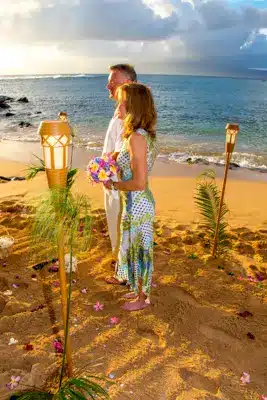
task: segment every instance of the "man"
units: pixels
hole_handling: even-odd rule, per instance
[[[108,226],[109,235],[111,243],[113,256],[112,266],[115,267],[116,263],[119,244],[119,231],[120,199],[118,193],[104,189],[104,202]],[[117,64],[109,67],[110,75],[109,73],[108,83],[106,87],[109,92],[109,98],[116,101],[116,94],[117,88],[125,83],[135,82],[137,79],[136,73],[133,67],[127,64]],[[103,154],[108,153],[119,152],[121,148],[122,142],[123,125],[122,120],[118,119],[115,112],[109,124],[109,126],[106,135],[103,148]],[[121,283],[117,279],[112,277],[105,280],[109,283],[113,284],[117,284]]]

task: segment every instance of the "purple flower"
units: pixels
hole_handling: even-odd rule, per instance
[[[12,286],[14,288],[18,288],[20,286],[17,284],[13,283]]]
[[[11,381],[5,386],[10,390],[12,390],[18,386],[21,379],[21,377],[19,376],[13,376],[15,375],[11,376]]]

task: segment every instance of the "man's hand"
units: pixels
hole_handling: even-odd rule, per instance
[[[110,180],[106,182],[103,182],[103,186],[104,185],[106,189],[111,190],[112,190],[112,180]]]

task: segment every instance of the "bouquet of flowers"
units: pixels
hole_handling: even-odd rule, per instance
[[[119,171],[119,167],[115,161],[112,157],[111,153],[108,153],[103,155],[103,157],[94,157],[89,163],[86,170],[87,172],[88,179],[93,183],[107,182],[109,180],[117,181],[117,175]]]

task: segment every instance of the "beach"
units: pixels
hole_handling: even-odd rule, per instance
[[[91,186],[85,178],[84,167],[93,153],[77,148],[74,158],[74,165],[80,168],[73,191],[88,195],[91,200],[94,221],[93,238],[90,250],[78,257],[78,270],[74,274],[71,317],[71,339],[74,367],[84,373],[103,376],[113,382],[109,390],[112,399],[159,400],[255,400],[267,395],[267,242],[266,175],[237,169],[230,170],[225,200],[230,210],[228,219],[229,225],[230,249],[224,256],[212,260],[201,223],[201,217],[194,203],[197,176],[207,167],[202,165],[182,165],[158,160],[149,181],[156,201],[155,248],[155,268],[150,308],[136,313],[128,313],[120,309],[125,291],[123,287],[106,285],[104,278],[112,273],[110,266],[111,254],[103,207],[103,192],[101,186]],[[29,205],[48,188],[45,173],[40,173],[33,181],[13,181],[0,184],[0,235],[10,234],[15,240],[13,251],[5,264],[0,261],[1,275],[0,301],[1,311],[0,332],[1,367],[0,372],[0,398],[7,399],[9,394],[5,387],[13,374],[22,378],[18,388],[24,385],[53,386],[61,356],[54,352],[55,327],[62,336],[59,289],[54,283],[59,278],[46,267],[40,272],[32,270],[34,263],[43,261],[44,253],[31,248],[30,228],[33,212]],[[39,144],[1,142],[0,176],[23,176],[32,153],[41,155]],[[216,167],[217,183],[221,188],[224,167]],[[104,305],[103,311],[96,312],[92,306],[98,301]],[[243,383],[240,379],[245,371],[250,375],[250,383]],[[119,324],[111,325],[110,317],[119,317]],[[27,343],[33,346],[32,351],[24,350]],[[18,340],[16,344],[8,345],[11,338]],[[12,291],[11,296],[3,294],[8,290]]]

